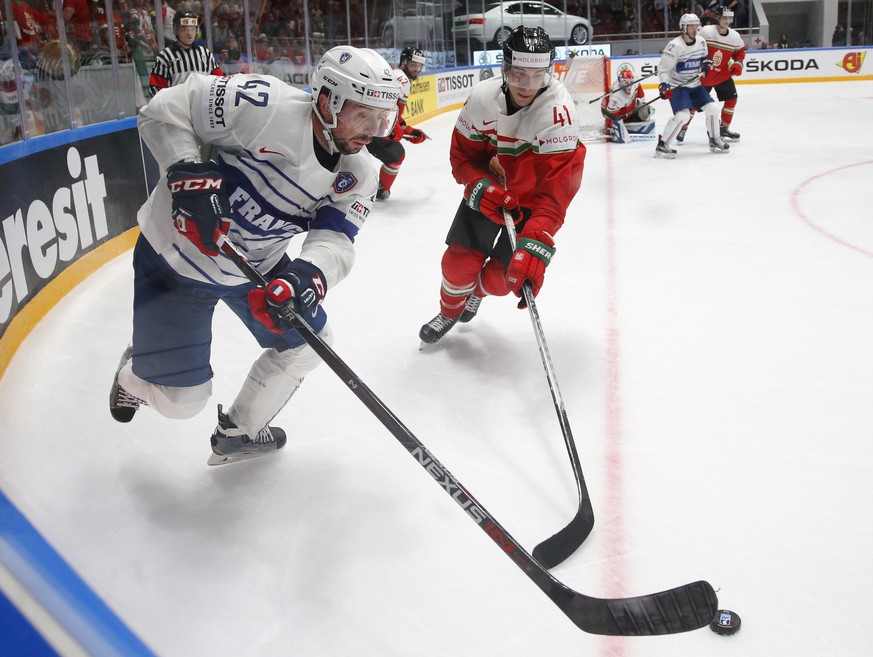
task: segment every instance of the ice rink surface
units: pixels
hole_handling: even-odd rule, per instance
[[[0,383],[1,483],[9,498],[113,610],[161,657],[456,657],[566,655],[590,657],[865,656],[870,654],[869,592],[873,586],[873,182],[873,82],[742,85],[733,128],[743,136],[727,156],[708,152],[703,119],[697,116],[675,161],[653,160],[654,143],[589,145],[582,190],[571,206],[537,304],[594,505],[597,523],[588,541],[553,574],[575,590],[607,598],[639,595],[706,578],[717,589],[721,605],[742,615],[742,631],[730,639],[705,630],[661,638],[607,638],[585,635],[491,542],[326,366],[315,371],[275,422],[290,434],[281,455],[218,468],[206,467],[216,406],[185,422],[169,421],[145,408],[129,425],[116,424],[106,409],[112,374],[130,335],[132,280],[129,252],[108,264],[56,306],[26,340]],[[454,112],[421,124],[433,140],[406,147],[407,158],[389,201],[379,204],[359,237],[356,270],[326,297],[338,354],[528,550],[568,522],[577,506],[572,474],[528,314],[507,298],[487,298],[473,323],[457,326],[439,345],[419,353],[418,329],[436,313],[443,239],[462,193],[450,175],[447,153]],[[220,307],[214,326],[215,403],[230,403],[259,350],[229,311]],[[656,103],[659,129],[670,116],[667,103]]]

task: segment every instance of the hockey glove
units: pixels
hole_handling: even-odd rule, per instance
[[[298,258],[291,262],[289,269],[279,275],[264,288],[257,288],[248,293],[248,302],[254,317],[272,331],[281,334],[292,328],[288,309],[292,307],[300,314],[315,317],[318,307],[326,296],[327,285],[321,270],[313,264]]]
[[[393,128],[391,134],[387,136],[387,139],[397,142],[401,141],[404,135],[405,125],[399,118],[395,123]]]
[[[508,289],[521,298],[518,308],[523,308],[527,306],[521,289],[526,281],[530,281],[534,296],[536,296],[543,285],[545,270],[555,252],[554,241],[551,235],[544,231],[537,231],[538,240],[523,231],[518,237],[516,247],[506,272],[505,279]]]
[[[521,216],[518,199],[513,193],[497,185],[488,178],[483,178],[474,183],[470,183],[466,186],[464,195],[468,207],[481,213],[494,222],[501,225],[505,225],[502,209],[509,210],[514,221],[518,222]]]
[[[673,94],[672,90],[666,82],[662,82],[659,86],[659,98],[666,100],[671,98]]]
[[[701,75],[704,76],[708,75],[710,71],[714,66],[714,61],[710,58],[704,58],[701,62],[700,69]]]
[[[731,76],[736,77],[741,75],[743,71],[743,66],[741,62],[734,62],[729,68],[729,72]]]
[[[172,218],[176,229],[206,255],[217,256],[220,251],[215,241],[222,235],[226,235],[230,226],[230,205],[223,178],[214,162],[199,163],[179,162],[170,166],[167,171],[167,183],[172,196]]]
[[[410,142],[414,144],[419,144],[425,141],[428,137],[422,130],[408,126],[406,126],[404,133],[403,138]]]

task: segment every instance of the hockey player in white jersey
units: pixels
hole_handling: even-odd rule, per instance
[[[163,177],[137,215],[141,233],[134,251],[134,309],[132,342],[123,355],[110,392],[110,411],[116,420],[128,423],[143,404],[174,420],[190,418],[204,408],[211,394],[212,315],[218,301],[226,302],[264,349],[227,412],[220,405],[209,464],[215,465],[275,452],[286,444],[285,431],[268,425],[320,359],[282,317],[281,308],[290,304],[326,342],[332,338],[322,302],[326,293],[347,276],[354,260],[354,239],[370,212],[377,187],[377,164],[364,148],[376,136],[383,136],[393,129],[400,90],[385,59],[373,51],[340,45],[325,53],[314,72],[311,96],[271,76],[243,75],[219,77],[194,74],[184,84],[161,91],[139,114],[139,131],[163,171]],[[219,249],[226,235],[271,283],[263,290],[255,288]],[[292,236],[305,233],[299,256],[292,261],[285,253]]]
[[[690,117],[690,108],[704,111],[711,152],[726,153],[730,147],[720,139],[718,107],[700,81],[700,77],[706,74],[713,62],[707,58],[706,42],[698,36],[700,21],[696,14],[685,14],[679,19],[681,35],[672,40],[663,51],[659,64],[658,73],[660,82],[659,94],[662,99],[669,99],[674,115],[666,124],[655,151],[655,157],[675,158],[677,151],[669,146]]]

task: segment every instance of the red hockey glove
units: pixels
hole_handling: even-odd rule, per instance
[[[491,220],[501,225],[505,225],[502,209],[509,210],[515,223],[522,217],[518,209],[519,205],[517,197],[511,192],[497,185],[487,178],[483,178],[478,181],[467,185],[464,194],[468,207],[481,213]]]
[[[741,75],[743,71],[743,66],[741,62],[734,62],[729,68],[729,72],[731,76],[736,77]]]
[[[403,138],[410,142],[414,144],[419,144],[425,141],[428,137],[422,130],[408,126],[406,126],[404,133]]]
[[[302,315],[307,313],[314,317],[326,294],[327,286],[323,274],[319,268],[308,262],[298,258],[291,262],[288,269],[267,285],[265,289],[257,288],[248,293],[248,302],[254,317],[272,331],[281,334],[292,328],[288,310],[293,306],[296,311]]]
[[[172,218],[176,229],[206,255],[217,256],[219,252],[216,242],[221,235],[226,235],[230,226],[230,205],[222,174],[218,171],[215,162],[200,163],[180,162],[170,166],[167,171],[167,183],[172,196]]]
[[[505,279],[508,288],[521,298],[518,308],[525,308],[527,304],[521,291],[522,285],[529,280],[535,297],[543,285],[545,270],[555,252],[554,241],[551,235],[544,231],[539,231],[539,240],[521,233],[518,237],[516,248],[506,272]]]
[[[391,134],[386,137],[392,141],[400,142],[404,135],[405,124],[402,121],[398,119],[395,123]]]
[[[672,97],[673,93],[669,86],[666,82],[662,82],[659,86],[659,94],[660,98],[666,100]]]

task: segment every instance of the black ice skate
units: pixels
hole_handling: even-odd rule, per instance
[[[433,344],[439,341],[455,324],[459,318],[449,318],[440,313],[427,323],[423,325],[420,331],[419,336],[423,344]]]
[[[476,315],[483,298],[472,293],[468,298],[464,309],[458,320],[462,323],[466,323],[472,320]]]
[[[655,157],[664,157],[670,159],[676,158],[677,151],[667,146],[667,144],[659,137],[658,145],[656,147],[655,153]]]
[[[725,153],[729,152],[729,145],[727,144],[719,138],[710,138],[709,143],[710,151],[716,153]]]
[[[388,199],[392,191],[384,189],[380,186],[376,194],[376,201],[382,201]]]
[[[687,127],[682,127],[676,138],[676,142],[678,146],[684,143],[684,139],[687,131]]]
[[[254,440],[240,430],[229,418],[227,414],[223,413],[222,405],[218,404],[218,424],[211,438],[211,442],[213,454],[208,458],[208,465],[213,466],[227,464],[275,453],[286,445],[286,433],[280,428],[267,426],[259,432]]]
[[[132,357],[132,346],[128,346],[122,356],[115,374],[110,392],[109,401],[110,412],[112,416],[116,421],[124,423],[130,422],[141,405],[147,405],[144,401],[127,392],[118,382],[118,377],[119,373],[124,366]]]
[[[720,128],[720,136],[722,140],[727,141],[731,141],[735,142],[740,140],[740,134],[735,132],[731,131],[728,126],[722,125]]]

